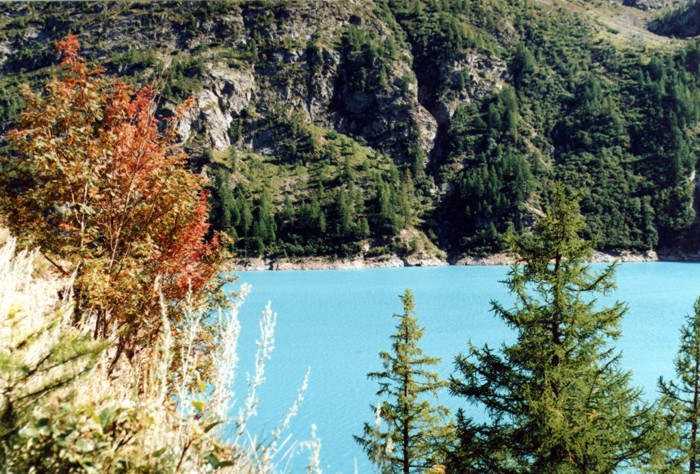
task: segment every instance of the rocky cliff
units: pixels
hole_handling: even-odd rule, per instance
[[[700,2],[696,1],[691,1],[675,9],[668,12],[660,18],[651,23],[650,29],[656,33],[663,35],[672,36],[680,38],[687,38],[700,36]]]

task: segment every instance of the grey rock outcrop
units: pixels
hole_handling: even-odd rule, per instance
[[[240,116],[241,112],[249,105],[254,98],[256,82],[252,70],[234,69],[221,65],[210,65],[206,71],[205,82],[208,86],[195,96],[195,107],[187,113],[178,126],[178,131],[182,139],[186,141],[193,132],[204,133],[208,143],[214,150],[226,150],[230,145],[229,130],[234,118]]]
[[[672,36],[679,38],[688,38],[700,35],[700,1],[693,1],[688,3],[684,6],[664,16],[658,20],[651,23],[649,29],[654,32],[661,35]]]
[[[445,66],[448,70],[445,75],[451,76],[453,84],[463,80],[465,85],[456,95],[453,90],[442,91],[441,96],[435,108],[435,115],[439,124],[448,124],[459,105],[472,102],[473,100],[482,98],[490,94],[500,91],[510,78],[507,64],[500,59],[479,51],[470,51],[462,59]]]
[[[624,0],[623,3],[624,5],[629,6],[645,11],[662,10],[676,7],[684,2],[678,0]]]

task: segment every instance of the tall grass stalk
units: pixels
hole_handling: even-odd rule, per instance
[[[309,463],[307,467],[307,474],[322,474],[322,470],[320,464],[321,440],[317,437],[316,432],[317,428],[315,424],[311,424],[311,440],[308,441],[308,446],[311,452],[309,459]]]
[[[274,346],[274,330],[276,323],[277,314],[272,312],[271,305],[269,301],[262,314],[259,325],[260,331],[260,339],[256,342],[257,348],[255,359],[255,371],[253,376],[247,374],[248,388],[248,392],[243,406],[238,415],[236,422],[237,433],[239,437],[246,432],[247,424],[251,417],[257,414],[257,407],[259,403],[258,389],[265,381],[265,362],[270,359]]]
[[[0,459],[17,471],[63,469],[76,459],[103,471],[112,472],[119,466],[128,465],[131,471],[166,472],[209,472],[214,470],[242,474],[286,472],[291,459],[302,450],[312,451],[307,472],[320,473],[320,442],[313,427],[310,441],[295,442],[287,432],[291,420],[298,412],[308,385],[309,371],[305,374],[296,399],[277,427],[270,433],[271,441],[263,443],[247,431],[247,423],[258,412],[260,387],[265,383],[265,365],[274,350],[274,332],[277,316],[268,304],[262,314],[253,375],[248,377],[248,392],[235,420],[229,418],[235,409],[234,381],[238,368],[239,310],[251,287],[245,285],[227,308],[220,308],[213,316],[188,297],[180,309],[182,316],[176,327],[169,317],[169,308],[156,280],[153,287],[160,300],[160,330],[145,365],[122,364],[117,371],[110,372],[110,341],[94,342],[88,329],[74,326],[70,279],[48,274],[37,277],[34,264],[40,257],[37,252],[17,252],[15,239],[10,238],[0,250],[0,412],[7,413],[8,408],[19,414],[12,426],[0,426]],[[76,444],[63,449],[58,461],[37,454],[53,437],[32,438],[34,424],[46,417],[60,439],[76,439]],[[212,319],[216,317],[215,332],[218,342],[211,353],[204,352],[199,344]],[[10,395],[21,395],[38,392],[23,405],[15,404]],[[202,372],[203,363],[209,357],[211,371]]]
[[[220,420],[224,420],[233,409],[234,398],[235,394],[233,389],[238,361],[238,341],[240,333],[240,323],[238,317],[239,310],[250,290],[250,285],[244,284],[238,296],[227,311],[221,308],[217,311],[218,333],[220,337],[219,350],[213,355],[214,360],[213,387],[210,400],[211,411]],[[233,425],[228,426],[222,425],[220,432],[224,436],[227,430],[234,430]]]

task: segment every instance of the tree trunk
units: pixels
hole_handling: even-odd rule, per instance
[[[698,354],[700,348],[696,345],[696,353],[694,359],[694,376],[693,407],[691,425],[690,453],[689,468],[689,474],[695,474],[697,469],[696,465],[697,451],[698,421],[698,410],[700,391],[700,354]]]
[[[403,384],[404,398],[404,417],[402,425],[402,432],[403,438],[402,442],[403,446],[403,458],[402,462],[403,470],[403,474],[410,474],[410,464],[409,441],[409,425],[408,414],[409,410],[408,403],[408,388],[410,381],[410,367],[406,367]],[[407,345],[409,341],[409,337],[408,328],[406,327],[404,340]]]

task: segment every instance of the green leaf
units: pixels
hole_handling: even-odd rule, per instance
[[[167,451],[167,447],[162,447],[164,448],[159,449],[152,453],[152,457],[159,457]]]
[[[206,404],[204,401],[197,400],[193,400],[192,402],[192,406],[197,410],[200,412],[203,412]]]
[[[205,427],[204,432],[207,433],[212,429],[222,423],[222,421],[217,421],[213,423]]]
[[[112,411],[110,408],[106,408],[100,413],[99,417],[100,423],[103,428],[107,426],[112,421],[113,415]]]
[[[212,453],[207,457],[209,464],[216,469],[220,467],[221,463],[217,457]]]
[[[207,387],[205,383],[200,379],[198,382],[198,385],[200,389],[202,392],[206,392],[207,391]]]
[[[25,437],[32,438],[36,437],[38,432],[35,428],[28,426],[22,429],[21,429],[19,433],[23,436]]]

